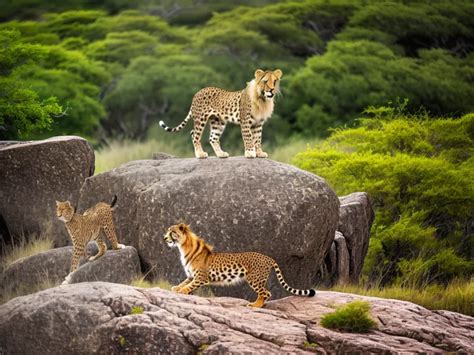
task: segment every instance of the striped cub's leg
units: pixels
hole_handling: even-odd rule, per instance
[[[200,287],[209,284],[208,272],[202,270],[198,270],[195,274],[192,280],[187,284],[178,290],[176,292],[184,294],[189,294]]]
[[[253,302],[248,304],[249,307],[254,307],[259,308],[263,307],[265,301],[269,299],[271,295],[270,291],[266,287],[267,282],[271,268],[266,268],[264,269],[257,269],[253,270],[249,273],[246,276],[248,283],[253,290],[257,293],[257,299]]]
[[[188,284],[193,280],[192,278],[188,278],[186,279],[178,285],[172,287],[171,290],[171,291],[175,292],[179,292],[179,290]]]

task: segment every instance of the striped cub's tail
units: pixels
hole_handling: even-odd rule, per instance
[[[273,267],[277,276],[278,280],[285,290],[295,295],[302,296],[311,297],[315,296],[316,292],[314,289],[309,289],[303,290],[299,289],[295,289],[289,286],[284,279],[281,271],[278,265],[279,264],[274,263]]]
[[[169,127],[162,121],[159,122],[160,127],[162,127],[165,131],[170,132],[178,132],[183,129],[192,116],[191,111],[190,111],[187,116],[183,121],[183,122],[178,125],[178,126],[173,128]]]

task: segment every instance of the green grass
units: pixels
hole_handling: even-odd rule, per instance
[[[139,306],[133,306],[131,309],[130,313],[131,315],[138,314],[143,314],[144,310],[143,307]]]
[[[153,153],[163,152],[180,157],[193,157],[193,151],[185,152],[184,147],[179,146],[179,140],[175,144],[168,142],[161,142],[154,140],[150,140],[143,142],[124,140],[126,141],[112,141],[106,146],[95,151],[95,174],[101,173],[119,166],[127,162],[135,160],[148,159],[152,158]]]
[[[95,173],[98,174],[117,167],[127,162],[135,160],[148,159],[152,158],[153,153],[162,152],[180,157],[194,157],[194,153],[190,144],[183,145],[181,140],[170,140],[168,141],[147,140],[143,142],[131,141],[111,141],[108,146],[103,147],[95,151],[96,162],[95,163]],[[313,147],[318,141],[314,139],[292,139],[285,143],[265,150],[269,153],[270,159],[289,164],[296,153],[306,150],[308,146]],[[238,156],[243,154],[243,148],[239,149],[229,150],[230,156]],[[208,151],[212,157],[213,155],[209,149]]]
[[[0,264],[0,272],[2,273],[11,265],[16,261],[22,258],[28,257],[45,251],[52,249],[54,245],[53,241],[50,236],[49,232],[42,233],[44,234],[26,236],[26,234],[22,234],[14,240],[13,240],[11,244],[4,246],[3,253]],[[4,283],[0,283],[0,304],[3,304],[16,297],[37,292],[49,288],[56,286],[61,282],[59,281],[55,282],[49,279],[45,273],[44,279],[36,285],[31,285],[23,284],[13,290],[12,285],[8,285]]]
[[[355,301],[338,308],[335,312],[327,314],[321,319],[321,325],[326,328],[349,332],[364,333],[368,332],[376,326],[375,321],[371,319],[369,314],[370,304],[365,301]]]
[[[144,278],[140,278],[138,279],[132,280],[131,285],[131,286],[143,288],[160,288],[166,290],[171,290],[172,285],[168,282],[165,280],[156,280],[150,281],[142,279]]]
[[[446,287],[438,285],[431,285],[421,289],[412,287],[412,288],[396,286],[390,286],[378,289],[377,288],[367,289],[362,286],[356,286],[352,285],[340,286],[342,285],[332,287],[330,291],[336,291],[376,297],[395,299],[412,302],[432,310],[447,310],[462,313],[467,315],[474,316],[474,278],[469,281],[458,280],[451,283]]]
[[[49,235],[46,231],[45,233],[38,235],[33,235],[27,236],[24,234],[20,235],[19,237],[12,241],[10,245],[5,246],[3,253],[1,265],[2,270],[3,270],[17,260],[23,258],[31,256],[39,253],[45,251],[52,249],[54,245],[53,241]]]
[[[171,291],[172,286],[168,281],[164,280],[154,280],[150,281],[143,278],[132,280],[131,286],[143,288],[158,288]],[[207,286],[204,286],[193,292],[193,294],[198,296],[205,297],[214,297],[211,288]]]

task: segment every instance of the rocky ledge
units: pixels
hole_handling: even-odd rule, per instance
[[[474,318],[445,311],[431,311],[408,302],[381,299],[334,292],[318,292],[315,298],[289,297],[269,302],[264,309],[253,309],[246,307],[246,301],[233,298],[208,298],[181,295],[159,289],[144,289],[123,285],[100,282],[92,282],[60,286],[30,295],[17,298],[0,307],[0,353],[14,354],[48,353],[54,354],[99,353],[170,353],[189,354],[199,352],[203,354],[220,353],[347,353],[433,353],[454,352],[469,353],[474,347]],[[377,329],[365,334],[344,333],[323,328],[319,325],[321,317],[338,306],[356,299],[367,300],[371,305],[371,315],[377,323]]]

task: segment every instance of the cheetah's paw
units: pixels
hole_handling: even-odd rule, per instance
[[[216,154],[218,156],[216,157],[223,158],[227,158],[229,157],[229,153],[223,151],[221,152],[220,152]]]
[[[245,157],[248,158],[254,158],[256,157],[256,153],[255,150],[246,150],[245,153]]]
[[[196,152],[195,154],[196,158],[200,159],[204,159],[208,157],[208,153],[206,152]]]

